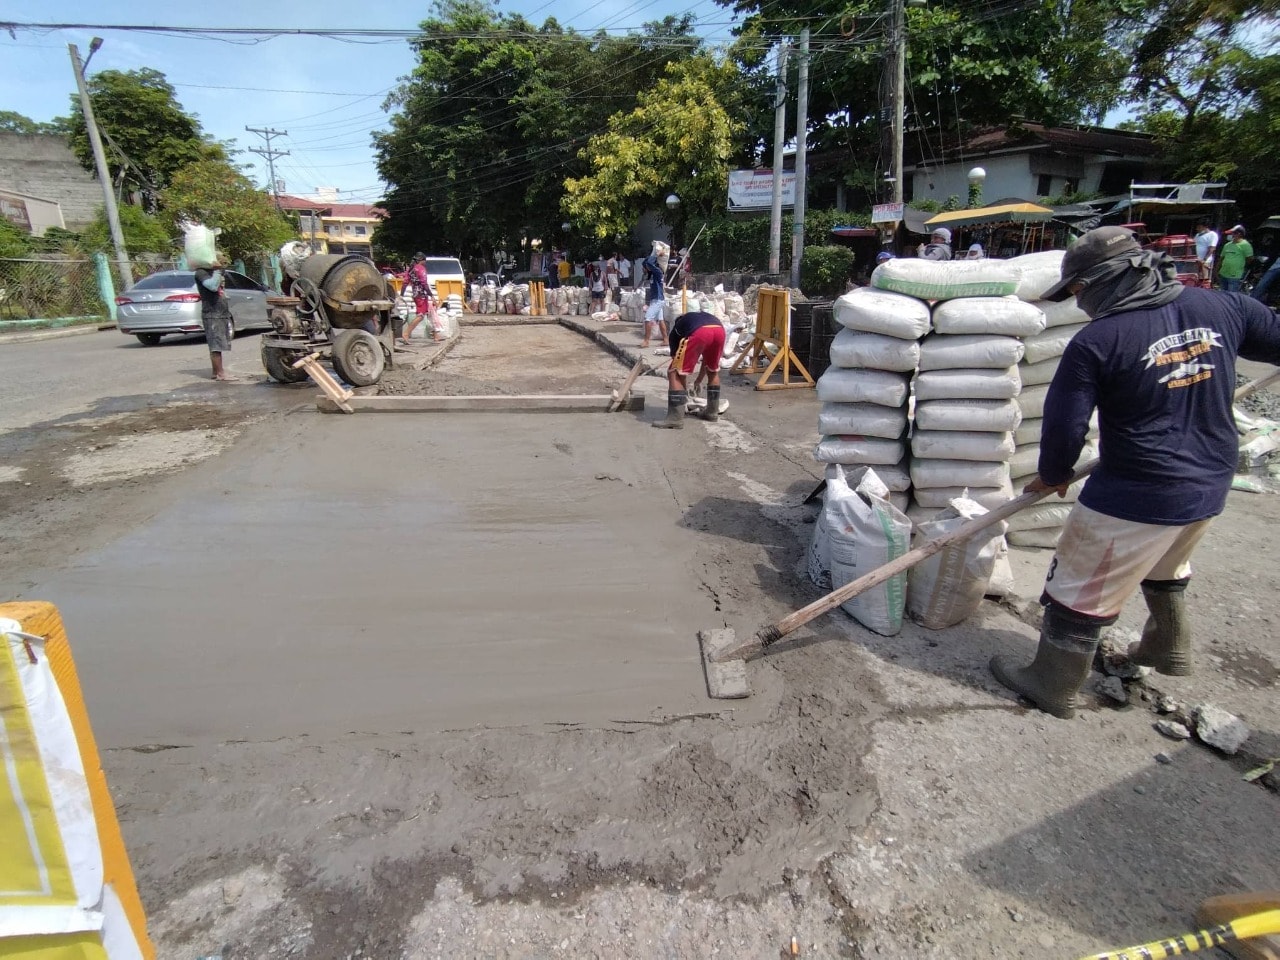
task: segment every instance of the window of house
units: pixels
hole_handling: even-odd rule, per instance
[[[335,224],[330,224],[327,228],[328,234],[332,236],[338,236],[340,233],[340,226]]]
[[[1064,194],[1069,195],[1077,193],[1079,190],[1079,178],[1069,178],[1065,181],[1064,190]]]
[[[354,234],[358,236],[362,236],[366,235],[366,225],[354,225]]]
[[[1037,195],[1044,197],[1052,196],[1052,176],[1047,174],[1040,174],[1037,180]]]

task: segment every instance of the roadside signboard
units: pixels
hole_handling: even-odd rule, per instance
[[[882,223],[900,221],[903,217],[905,203],[887,203],[873,205],[871,223]]]
[[[732,210],[770,209],[772,204],[772,195],[773,173],[771,169],[729,171],[727,207]],[[793,207],[795,202],[795,188],[796,176],[794,171],[783,171],[781,175],[782,205],[786,207]]]

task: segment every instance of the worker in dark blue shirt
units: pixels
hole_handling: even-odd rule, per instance
[[[1043,594],[1044,620],[1036,659],[1025,668],[999,656],[990,665],[997,679],[1057,717],[1073,716],[1076,694],[1088,676],[1102,629],[1116,620],[1125,602],[1140,586],[1150,613],[1141,640],[1129,650],[1130,660],[1171,676],[1191,673],[1189,623],[1184,593],[1191,575],[1190,556],[1211,522],[1224,508],[1238,458],[1238,439],[1232,414],[1236,357],[1280,364],[1280,322],[1270,310],[1244,296],[1186,287],[1177,281],[1175,264],[1164,254],[1142,249],[1128,229],[1104,226],[1084,234],[1064,256],[1060,280],[1044,297],[1059,301],[1073,295],[1092,321],[1068,345],[1046,396],[1038,476],[1026,490],[1066,492],[1096,407],[1100,430],[1100,461],[1072,510],[1050,565]]]

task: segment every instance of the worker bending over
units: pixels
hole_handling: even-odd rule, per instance
[[[1184,595],[1191,576],[1190,556],[1214,517],[1223,511],[1238,459],[1238,439],[1232,413],[1236,357],[1280,364],[1280,322],[1270,310],[1244,296],[1182,286],[1169,256],[1142,248],[1129,230],[1106,226],[1084,234],[1064,255],[1060,280],[1044,297],[1058,302],[1072,296],[1092,321],[1070,341],[1047,393],[1037,477],[1026,491],[1055,490],[1064,497],[1096,407],[1100,426],[1100,465],[1089,477],[1067,521],[1049,568],[1041,601],[1046,609],[1034,662],[1022,668],[1006,657],[994,657],[990,667],[997,680],[1056,717],[1071,718],[1077,694],[1090,672],[1102,629],[1115,622],[1125,601],[1141,587],[1150,614],[1141,637],[1128,651],[1131,661],[1167,675],[1190,675],[1190,622]]]
[[[655,428],[682,429],[688,399],[687,386],[688,376],[693,373],[700,359],[708,375],[707,402],[701,417],[709,422],[719,418],[720,386],[719,370],[726,337],[724,326],[713,314],[694,310],[677,317],[671,329],[669,339],[672,358],[668,374],[668,411],[665,419],[654,423]]]

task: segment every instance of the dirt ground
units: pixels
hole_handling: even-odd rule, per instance
[[[701,699],[696,630],[727,625],[748,633],[818,596],[802,574],[815,508],[802,503],[821,473],[811,459],[817,405],[811,391],[754,392],[740,377],[728,381],[729,418],[672,433],[647,427],[663,413],[661,380],[642,380],[650,406],[642,414],[526,416],[500,429],[481,417],[472,431],[388,414],[366,444],[334,442],[362,420],[314,415],[294,390],[229,406],[145,407],[0,437],[17,479],[0,482],[5,592],[38,599],[44,586],[73,595],[124,544],[182,563],[170,525],[208,490],[245,490],[296,489],[302,481],[270,451],[350,450],[352,483],[378,502],[416,497],[439,476],[441,504],[484,498],[523,477],[541,520],[516,533],[533,559],[521,570],[494,568],[486,604],[448,605],[471,578],[472,549],[446,536],[421,557],[396,524],[428,540],[449,515],[420,504],[376,516],[370,539],[387,538],[389,567],[421,565],[422,657],[392,696],[361,666],[366,657],[397,656],[410,637],[388,598],[371,607],[363,622],[313,632],[314,657],[298,660],[297,707],[271,715],[269,689],[240,702],[227,691],[253,652],[193,663],[157,648],[149,683],[185,685],[193,730],[129,727],[155,692],[102,664],[128,637],[77,657],[160,956],[245,958],[682,957],[780,958],[795,938],[802,957],[1070,957],[1189,930],[1198,900],[1224,891],[1280,888],[1277,776],[1246,783],[1242,774],[1280,752],[1274,577],[1280,498],[1237,492],[1198,554],[1192,593],[1197,675],[1130,685],[1131,703],[1120,707],[1091,694],[1076,721],[1058,721],[1019,705],[986,671],[992,653],[1030,652],[1045,551],[1014,551],[1019,596],[954,629],[875,637],[838,612],[813,624],[750,666],[754,697],[737,703]],[[434,369],[396,371],[388,390],[441,393],[608,392],[626,369],[585,338],[553,326],[472,328]],[[1209,701],[1243,717],[1254,733],[1238,757],[1162,737],[1153,729],[1158,692],[1189,705]],[[298,581],[276,562],[263,569],[261,595],[285,582],[299,596],[255,637],[266,659],[288,642],[316,566]],[[537,699],[484,717],[474,698],[449,708],[449,691],[519,683],[524,674]],[[612,709],[583,708],[580,688],[547,686],[547,658],[568,678],[617,683]],[[209,564],[252,560],[255,540],[239,535],[216,539]],[[574,558],[537,549],[575,524]],[[584,630],[595,642],[565,653],[538,646]],[[297,540],[300,555],[344,543],[337,527],[327,541]],[[639,327],[608,331],[615,343],[634,350]],[[639,684],[640,675],[672,678],[665,696]],[[524,646],[491,652],[499,627]],[[1143,613],[1131,604],[1118,628],[1140,629]],[[183,631],[181,604],[155,604]],[[77,614],[70,638],[89,633],[88,612]],[[642,626],[658,630],[648,647],[632,647]],[[432,564],[458,568],[432,584]],[[242,591],[232,609],[264,602]]]

